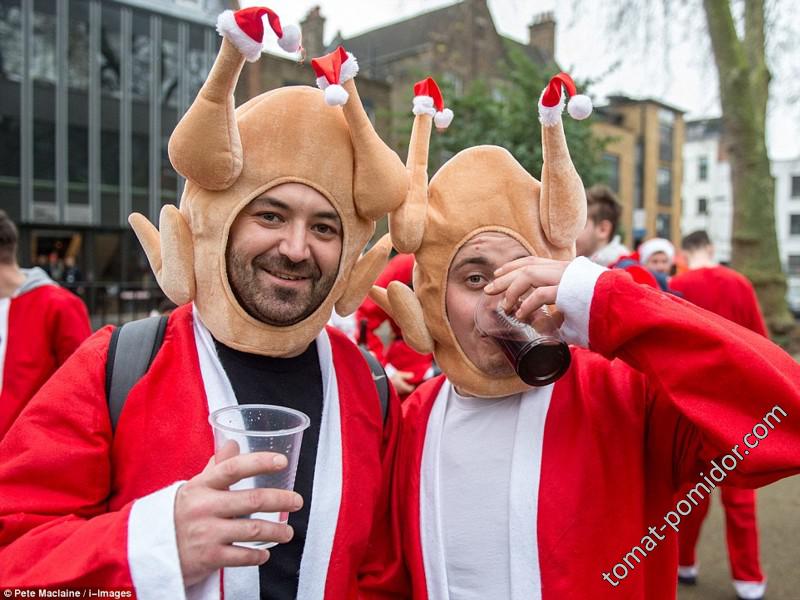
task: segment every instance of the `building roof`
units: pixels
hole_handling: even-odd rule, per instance
[[[686,111],[682,109],[653,98],[646,97],[644,98],[633,98],[623,95],[609,95],[608,100],[611,107],[616,104],[647,103],[651,103],[671,111],[682,114],[685,114]]]
[[[462,17],[460,13],[463,2],[459,2],[426,12],[347,38],[337,34],[329,46],[329,50],[341,44],[358,58],[359,64],[371,77],[382,78],[387,75],[386,64],[401,57],[420,53],[432,40],[431,32],[445,31],[452,22]],[[504,36],[500,36],[508,48],[518,48],[527,54],[531,59],[540,64],[549,64],[554,60],[539,49]]]

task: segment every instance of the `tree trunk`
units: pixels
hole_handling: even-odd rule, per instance
[[[786,278],[781,268],[775,224],[774,194],[775,189],[766,146],[766,108],[770,74],[765,61],[763,0],[748,0],[745,4],[745,35],[742,41],[737,36],[728,0],[703,0],[704,7],[718,73],[724,135],[723,142],[730,161],[733,198],[732,264],[753,282],[770,331],[775,335],[784,336],[794,327],[794,321],[786,301]]]

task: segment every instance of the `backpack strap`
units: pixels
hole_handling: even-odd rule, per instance
[[[106,365],[106,393],[113,432],[115,430],[125,402],[131,389],[141,378],[146,373],[162,344],[168,320],[167,316],[156,316],[126,323],[114,330],[110,341]]]
[[[373,354],[363,346],[359,345],[358,347],[368,364],[372,373],[372,376],[377,390],[380,403],[382,418],[385,426],[388,415],[389,396],[390,397],[388,380],[384,368]]]

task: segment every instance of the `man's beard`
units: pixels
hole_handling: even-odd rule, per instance
[[[274,326],[290,326],[303,320],[313,313],[326,299],[336,279],[337,271],[323,276],[318,266],[312,259],[296,263],[277,253],[272,254],[264,253],[249,261],[244,257],[229,252],[228,261],[228,277],[231,287],[238,302],[252,317],[266,324]],[[264,271],[306,278],[308,282],[302,289],[281,286],[271,282],[268,286],[259,280]]]

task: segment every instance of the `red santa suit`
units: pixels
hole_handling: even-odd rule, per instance
[[[714,464],[726,464],[711,476],[735,485],[760,486],[800,471],[800,365],[768,340],[675,297],[637,284],[623,271],[608,270],[579,257],[567,267],[559,287],[557,305],[566,318],[562,331],[568,342],[591,349],[574,348],[570,369],[556,384],[523,392],[511,463],[508,523],[511,599],[578,600],[606,598],[672,599],[676,598],[677,542],[675,531],[691,502],[676,504],[675,493],[687,483],[704,483]],[[443,375],[422,385],[403,405],[403,431],[398,448],[395,477],[397,548],[402,548],[414,598],[436,600],[448,598],[447,566],[445,562],[440,499],[439,452],[444,414],[451,385]],[[753,431],[773,410],[778,417],[760,443],[753,436]],[[397,587],[402,585],[403,564],[389,570]],[[475,502],[480,502],[481,490],[476,488]],[[463,550],[480,553],[480,546]],[[463,527],[482,527],[472,521]]]
[[[395,321],[372,300],[367,298],[356,312],[356,323],[359,324],[366,319],[367,346],[381,362],[390,376],[397,371],[405,371],[414,374],[408,383],[417,386],[432,375],[432,354],[420,354],[406,344],[401,330]],[[385,288],[393,281],[398,281],[406,285],[411,285],[414,263],[413,254],[399,254],[393,258],[375,282],[377,286]],[[381,339],[375,334],[375,330],[388,320],[395,337],[385,351]]]
[[[44,383],[91,333],[89,319],[86,307],[78,297],[57,285],[39,267],[23,271],[27,279],[11,298],[0,299],[0,440],[31,398]]]
[[[84,344],[35,397],[0,446],[0,581],[5,586],[116,587],[134,589],[139,598],[220,598],[259,598],[258,567],[228,569],[185,591],[178,558],[173,513],[174,499],[178,486],[201,471],[213,453],[213,436],[208,420],[209,412],[237,401],[215,352],[212,337],[189,304],[170,315],[164,342],[149,371],[132,389],[122,412],[116,433],[112,435],[105,392],[105,365],[111,329],[105,327]],[[387,484],[399,418],[397,399],[393,397],[386,427],[370,371],[355,345],[339,332],[329,327],[316,338],[323,383],[323,413],[315,471],[316,477],[305,548],[300,569],[298,599],[355,598],[359,577],[366,590],[382,566],[371,561],[370,535],[387,538],[383,529]]]
[[[721,265],[690,270],[671,279],[671,287],[683,294],[684,298],[696,305],[720,315],[765,337],[768,335],[755,292],[750,282],[742,275]],[[740,597],[747,597],[747,590],[754,589],[756,598],[764,594],[764,578],[760,565],[758,547],[758,534],[754,490],[722,486],[721,495],[725,513],[728,553],[734,584]],[[709,507],[709,499],[705,499],[687,518],[679,536],[679,566],[686,575],[696,575],[696,561],[695,550],[701,527]]]

